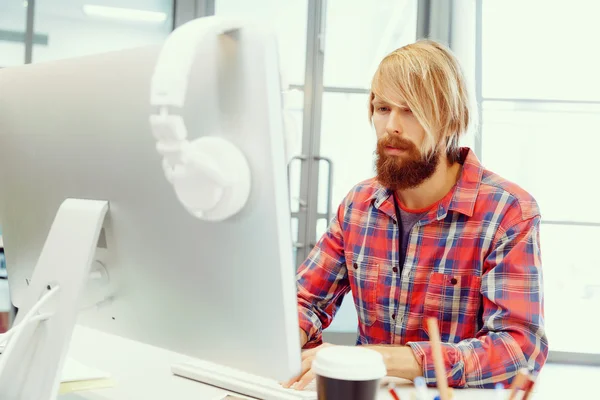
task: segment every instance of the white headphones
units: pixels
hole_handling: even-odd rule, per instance
[[[188,133],[182,116],[170,113],[170,107],[183,108],[191,70],[195,56],[199,47],[206,44],[209,39],[242,28],[240,23],[211,16],[190,21],[172,32],[161,49],[151,82],[151,105],[159,107],[159,114],[150,115],[151,128],[157,141],[156,148],[159,154],[163,156],[163,168],[166,178],[173,186],[178,199],[189,212],[200,219],[212,221],[222,221],[234,215],[244,207],[250,194],[251,182],[251,172],[247,161],[241,150],[229,141],[219,136],[220,132],[211,132],[191,141],[187,140]],[[207,99],[217,99],[219,94],[210,89],[206,95]],[[216,58],[204,62],[217,62]]]

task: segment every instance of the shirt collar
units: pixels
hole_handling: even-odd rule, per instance
[[[477,157],[471,149],[464,147],[460,149],[460,160],[463,165],[459,179],[453,190],[454,194],[443,201],[438,206],[436,212],[437,219],[441,219],[445,217],[448,211],[455,211],[471,217],[473,213],[483,173],[483,167]],[[391,190],[381,185],[377,181],[377,188],[373,193],[366,201],[372,201],[375,207],[395,216],[393,201],[390,197],[393,194]]]

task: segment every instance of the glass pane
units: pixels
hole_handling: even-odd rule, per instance
[[[503,98],[557,99],[586,100],[600,100],[600,80],[596,78],[600,67],[600,60],[595,51],[589,50],[598,48],[597,39],[600,35],[600,25],[597,20],[600,10],[600,2],[593,0],[579,0],[556,2],[549,6],[546,0],[505,0],[501,1],[483,1],[482,28],[483,63],[482,67],[483,79],[482,87],[484,97]]]
[[[344,298],[343,302],[341,306],[335,316],[331,324],[325,331],[332,332],[357,332],[358,328],[358,318],[352,294],[348,293]]]
[[[600,222],[600,216],[596,211],[600,189],[597,183],[598,159],[597,150],[600,145],[600,105],[580,105],[522,104],[506,102],[483,102],[483,153],[482,158],[486,167],[521,186],[532,194],[538,200],[544,220],[551,220],[590,222]]]
[[[307,0],[282,1],[277,0],[215,0],[215,14],[221,16],[229,16],[250,18],[270,27],[277,34],[281,67],[285,82],[290,84],[303,85],[304,83],[306,52],[306,28],[308,4]]]
[[[383,0],[367,3],[363,0],[328,0],[327,5],[325,47],[324,86],[362,88],[369,88],[372,76],[381,60],[385,55],[393,50],[416,40],[417,0]]]
[[[374,155],[376,148],[376,135],[368,120],[368,95],[364,94],[336,93],[324,93],[320,145],[320,154],[331,159],[333,163],[332,211],[335,215],[339,205],[352,187],[361,181],[374,176]],[[319,184],[319,212],[323,214],[326,210],[327,182],[327,166],[321,162],[319,170],[320,175]]]
[[[281,1],[275,0],[257,0],[253,1],[237,0],[215,0],[215,14],[221,16],[238,17],[251,20],[269,28],[275,33],[278,44],[280,66],[283,89],[287,89],[288,85],[303,86],[306,66],[306,47],[308,0]],[[302,90],[295,88],[283,93],[284,107],[286,111],[286,156],[288,164],[291,213],[300,212],[300,185],[302,161],[294,158],[302,153],[304,94]],[[294,240],[298,242],[298,218],[291,218],[294,225]],[[295,260],[295,265],[305,260]],[[294,255],[299,252],[295,248]],[[304,242],[303,238],[299,241]]]
[[[84,5],[80,2],[62,2],[58,4],[52,0],[36,0],[35,32],[39,34],[46,35],[48,39],[46,45],[35,45],[33,51],[33,61],[37,62],[60,59],[161,43],[172,30],[172,17],[173,0],[103,0]]]
[[[25,64],[25,45],[26,15],[27,9],[22,1],[10,0],[0,1],[0,68]]]
[[[600,354],[600,342],[594,339],[594,335],[600,331],[600,321],[597,317],[600,306],[600,256],[596,250],[597,245],[600,240],[600,227],[563,226],[557,225],[543,225],[541,231],[541,242],[545,295],[545,311],[548,336],[552,351],[558,351]],[[574,328],[583,333],[574,340],[573,333]]]
[[[318,220],[317,218],[316,229],[316,236],[317,240],[319,238],[325,233],[330,221],[329,221],[324,218],[319,218]]]
[[[376,135],[368,120],[368,95],[352,93],[324,93],[320,145],[320,154],[331,159],[333,163],[332,200],[331,209],[334,216],[337,211],[338,207],[353,186],[361,181],[374,176],[374,154],[376,147]],[[358,319],[352,296],[348,294],[345,298],[333,322],[327,330],[333,332],[356,332],[358,324]],[[328,166],[321,161],[319,171],[319,194],[318,211],[322,213],[326,212]],[[321,218],[317,223],[317,239],[323,234],[329,222]]]

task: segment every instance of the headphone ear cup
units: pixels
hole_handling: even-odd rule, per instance
[[[204,219],[206,211],[215,208],[222,197],[223,193],[223,187],[216,181],[212,179],[200,169],[186,163],[176,167],[177,168],[173,174],[172,184],[178,200],[187,210],[200,219]]]
[[[208,136],[198,138],[187,145],[182,155],[182,163],[174,169],[171,181],[178,199],[187,210],[195,216],[201,219],[211,221],[222,221],[238,213],[245,205],[249,197],[251,186],[251,174],[249,165],[244,155],[240,149],[228,140],[215,136]]]

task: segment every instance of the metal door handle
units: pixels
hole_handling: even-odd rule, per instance
[[[292,208],[291,184],[291,167],[293,162],[296,161],[304,162],[307,158],[307,156],[301,154],[291,158],[287,165],[288,185],[288,193],[290,194],[289,199],[290,203],[289,205],[290,213],[293,213]],[[304,209],[307,205],[307,201],[305,199],[299,198],[298,197],[299,208],[304,207]]]
[[[333,196],[332,192],[333,170],[333,163],[331,159],[327,157],[319,156],[315,156],[314,159],[318,161],[323,161],[328,164],[328,174],[327,193],[327,197],[326,214],[328,225],[332,218],[332,196]]]
[[[291,166],[294,161],[298,161],[303,162],[307,159],[307,156],[301,154],[296,156],[292,157],[288,163],[287,168],[288,182],[289,206],[290,214],[295,214],[292,210],[291,182]],[[299,211],[301,210],[305,210],[307,206],[307,200],[300,198],[298,198]],[[292,244],[295,249],[301,249],[306,247],[305,243],[299,242],[293,242]]]

